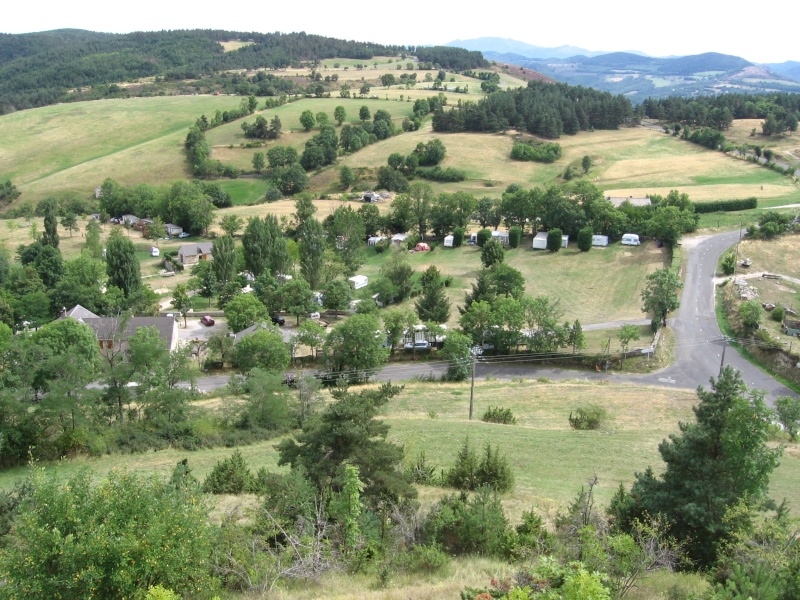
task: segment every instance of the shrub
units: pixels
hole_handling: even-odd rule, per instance
[[[527,161],[533,161],[547,163],[551,163],[560,158],[562,154],[562,150],[561,145],[555,142],[543,143],[533,142],[529,143],[521,142],[515,142],[512,148],[511,157],[516,160]]]
[[[484,414],[482,418],[483,422],[489,422],[501,424],[516,424],[516,420],[511,409],[507,408],[493,407],[489,407]]]
[[[578,408],[575,412],[574,417],[571,411],[569,418],[569,424],[573,429],[582,430],[595,430],[600,428],[608,419],[608,414],[605,408],[597,405],[586,405],[588,406]]]
[[[448,563],[449,559],[448,555],[442,551],[438,545],[434,544],[428,545],[417,545],[412,548],[410,552],[401,554],[404,569],[413,572],[429,573],[434,573],[438,571]]]
[[[464,493],[444,497],[432,508],[423,526],[424,537],[427,542],[440,544],[447,552],[454,554],[479,554],[502,557],[509,556],[513,543],[513,534],[510,530],[499,499],[489,488],[482,487],[470,498]]]
[[[735,271],[735,265],[736,257],[733,252],[727,252],[723,257],[721,261],[721,268],[724,275],[732,275]]]
[[[463,228],[458,227],[453,230],[453,247],[459,247],[463,245],[465,233]]]
[[[436,466],[428,463],[424,451],[421,451],[417,456],[413,464],[409,465],[406,469],[407,474],[413,483],[425,485],[435,485],[438,483],[436,475]]]
[[[562,240],[563,233],[561,229],[556,229],[549,230],[547,237],[547,249],[552,252],[557,252],[561,248]]]
[[[479,461],[474,449],[470,447],[468,437],[457,455],[455,465],[449,470],[443,473],[442,480],[445,485],[463,490],[475,490],[483,486],[487,486],[499,492],[504,492],[513,488],[514,482],[514,477],[506,455],[499,455],[499,448],[492,449],[489,443],[485,444],[483,456]]]
[[[240,451],[236,450],[230,457],[219,462],[215,465],[203,483],[203,492],[215,494],[237,494],[253,492],[256,488],[256,480],[250,471]]]
[[[785,317],[785,308],[781,306],[777,306],[771,311],[770,316],[772,320],[777,322],[782,323]]]
[[[593,229],[590,227],[585,227],[578,232],[577,240],[577,244],[580,251],[585,252],[590,251],[592,247],[593,235]]]
[[[486,242],[492,238],[491,234],[491,230],[487,229],[482,229],[477,232],[477,245],[482,248]]]
[[[272,186],[267,189],[264,197],[267,202],[274,202],[282,199],[283,195],[277,187]]]
[[[521,241],[522,237],[522,230],[519,226],[514,226],[509,229],[509,244],[510,248],[514,249],[518,247]]]

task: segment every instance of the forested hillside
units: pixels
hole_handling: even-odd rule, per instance
[[[0,34],[0,114],[71,100],[70,90],[93,85],[126,82],[144,77],[163,76],[168,79],[196,78],[204,74],[230,69],[281,68],[302,62],[337,57],[367,60],[378,54],[396,54],[400,47],[343,40],[302,33],[248,33],[213,30],[142,32],[127,34],[110,34],[76,30],[61,30],[19,35]],[[225,52],[219,41],[244,40],[252,43],[231,52]]]
[[[574,134],[581,130],[598,129],[614,129],[633,118],[633,107],[628,99],[588,88],[531,81],[526,88],[495,92],[479,103],[466,103],[447,112],[440,111],[433,118],[433,130],[445,132],[474,131],[491,132],[514,128],[552,139],[560,137],[562,133]]]

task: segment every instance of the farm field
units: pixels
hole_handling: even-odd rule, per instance
[[[770,148],[782,155],[784,160],[791,164],[800,160],[800,132],[787,132],[783,134],[768,137],[761,134],[763,119],[740,119],[734,121],[731,127],[724,132],[725,137],[733,143],[739,145],[743,144],[760,145],[765,148]],[[756,131],[755,135],[751,136],[752,129]]]

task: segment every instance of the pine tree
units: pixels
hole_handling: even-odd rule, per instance
[[[727,540],[738,524],[726,519],[728,510],[740,504],[756,509],[767,497],[769,476],[778,463],[780,450],[767,447],[770,413],[763,399],[763,392],[748,391],[739,373],[727,365],[718,379],[711,378],[711,392],[698,387],[699,404],[694,408],[696,423],[679,423],[680,433],[672,435],[660,444],[659,451],[666,465],[665,471],[657,478],[651,468],[637,475],[630,493],[619,492],[612,503],[611,512],[621,529],[629,528],[635,519],[645,514],[665,516],[672,536],[685,544],[689,557],[700,567],[712,566],[721,544]]]
[[[444,323],[448,321],[450,316],[450,302],[445,291],[438,269],[432,265],[427,269],[423,275],[423,292],[415,306],[418,315],[421,321],[426,322]]]

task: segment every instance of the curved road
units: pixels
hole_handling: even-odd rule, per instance
[[[709,388],[709,378],[718,376],[723,350],[723,338],[716,321],[714,278],[719,256],[740,239],[739,230],[692,240],[686,239],[685,248],[689,250],[686,265],[686,273],[680,307],[675,317],[668,321],[676,338],[676,362],[661,371],[645,375],[634,375],[532,366],[528,364],[477,364],[476,378],[492,377],[503,379],[521,377],[545,377],[556,380],[575,379],[597,381],[601,380],[690,389],[695,389],[699,386]],[[764,390],[770,405],[780,396],[794,395],[792,391],[741,357],[735,349],[728,347],[725,353],[725,362],[741,372],[748,388]],[[440,376],[446,371],[442,363],[410,362],[387,365],[374,378],[379,381],[412,379],[417,377]],[[216,389],[227,384],[228,376],[213,376],[198,379],[197,387],[202,390]]]

